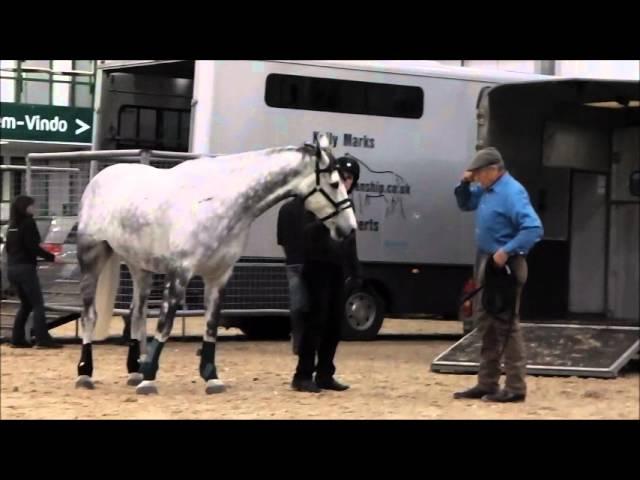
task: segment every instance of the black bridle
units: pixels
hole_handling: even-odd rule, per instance
[[[343,211],[353,207],[353,201],[349,198],[336,202],[325,190],[320,183],[320,174],[325,173],[331,173],[337,170],[335,158],[330,153],[325,152],[329,161],[329,165],[325,168],[320,168],[320,164],[322,157],[322,151],[318,144],[314,145],[306,144],[306,145],[315,147],[315,187],[303,197],[303,203],[312,196],[318,193],[322,195],[334,208],[333,212],[319,219],[320,221],[324,222],[338,215]]]

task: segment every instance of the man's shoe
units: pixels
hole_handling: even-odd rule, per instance
[[[321,390],[312,379],[302,379],[294,378],[291,384],[291,389],[301,392],[320,393]]]
[[[510,403],[513,402],[524,402],[526,398],[526,394],[522,393],[514,393],[504,389],[496,393],[484,395],[481,400],[488,402]]]
[[[495,391],[491,391],[477,385],[469,389],[457,392],[453,394],[454,399],[480,399],[487,395],[494,394],[497,392]]]
[[[10,348],[31,348],[33,345],[25,341],[22,341],[18,342],[11,342],[10,346],[12,347]]]
[[[344,391],[350,388],[349,385],[339,383],[332,377],[325,379],[316,377],[315,383],[319,388],[327,390],[340,391]]]

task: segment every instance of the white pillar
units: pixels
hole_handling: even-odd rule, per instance
[[[212,153],[212,145],[211,136],[213,132],[214,96],[214,83],[215,61],[207,60],[197,60],[195,64],[191,118],[191,133],[189,145],[189,151],[197,153]]]

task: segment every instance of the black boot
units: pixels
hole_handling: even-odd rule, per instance
[[[508,403],[515,402],[524,402],[526,398],[526,394],[522,393],[515,393],[504,389],[500,391],[492,394],[488,394],[482,397],[482,400],[488,402]]]
[[[337,381],[332,377],[325,378],[316,376],[315,382],[318,387],[322,389],[328,390],[339,391],[344,391],[350,388],[349,385],[342,384]]]
[[[455,392],[453,396],[455,400],[456,399],[480,399],[487,395],[496,393],[496,390],[488,390],[477,385],[469,389],[463,391]]]
[[[291,384],[292,389],[298,391],[302,392],[319,393],[322,391],[321,390],[312,379],[302,379],[295,376]]]

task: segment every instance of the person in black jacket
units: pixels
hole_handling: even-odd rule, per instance
[[[294,350],[298,356],[298,365],[291,385],[294,390],[317,393],[324,389],[342,391],[350,388],[334,379],[335,370],[334,359],[340,338],[344,304],[345,278],[352,287],[361,277],[357,254],[355,233],[342,241],[333,241],[326,226],[311,213],[304,209],[304,202],[300,199],[293,199],[281,208],[278,221],[278,243],[284,247],[289,273],[297,265],[297,280],[289,284],[294,287],[290,294],[293,317]],[[337,161],[341,177],[350,194],[359,176],[358,163],[349,158],[343,157]]]
[[[28,196],[18,196],[11,205],[10,218],[6,244],[7,260],[8,267],[7,271],[9,281],[17,291],[21,304],[14,321],[11,344],[15,348],[27,348],[32,346],[25,338],[25,328],[28,317],[33,311],[36,347],[43,348],[58,348],[62,346],[54,341],[47,330],[43,296],[37,273],[37,258],[40,257],[48,261],[59,262],[59,258],[40,247],[41,238],[33,216],[34,210],[34,199]]]

